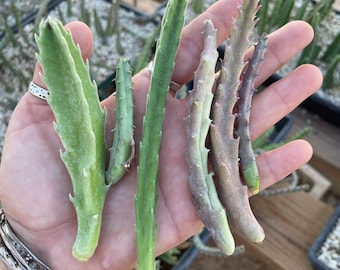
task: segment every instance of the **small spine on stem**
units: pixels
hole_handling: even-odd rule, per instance
[[[73,256],[80,261],[87,261],[94,253],[98,244],[100,233],[104,203],[108,187],[105,182],[105,154],[106,150],[104,134],[105,114],[100,105],[96,85],[90,78],[88,62],[84,64],[79,46],[75,46],[70,32],[66,31],[60,22],[50,17],[40,23],[40,35],[36,37],[36,41],[39,46],[40,53],[38,59],[42,66],[43,72],[42,78],[49,90],[50,94],[47,100],[55,116],[55,129],[61,140],[65,150],[61,152],[61,158],[71,178],[73,194],[69,197],[75,208],[78,222],[78,229],[72,252]]]
[[[152,72],[149,92],[147,97],[146,110],[143,122],[143,130],[142,139],[140,143],[139,164],[137,172],[137,190],[135,204],[136,226],[135,224],[137,248],[137,270],[148,270],[155,269],[155,248],[157,237],[157,232],[156,213],[158,197],[159,156],[166,102],[169,86],[175,63],[175,59],[180,40],[180,34],[184,24],[184,13],[187,4],[187,0],[168,0],[167,7],[162,22],[160,37],[157,43],[154,64],[154,68]]]
[[[115,126],[113,132],[113,143],[110,149],[110,158],[108,170],[106,172],[106,182],[110,185],[117,183],[124,175],[129,168],[134,157],[134,144],[133,133],[134,132],[133,115],[134,108],[133,101],[133,95],[131,73],[131,69],[126,59],[120,59],[116,69],[116,98],[115,121]]]
[[[224,56],[219,83],[217,87],[212,110],[213,120],[210,131],[212,147],[212,153],[214,170],[216,174],[216,182],[218,193],[222,203],[226,209],[228,214],[234,221],[238,229],[245,234],[250,241],[257,243],[263,242],[265,236],[262,228],[253,214],[249,203],[247,186],[243,185],[240,178],[238,157],[239,159],[239,138],[235,136],[234,128],[235,124],[236,116],[234,112],[236,103],[238,99],[238,91],[240,83],[240,78],[245,65],[244,60],[256,21],[255,15],[258,10],[258,0],[243,0],[238,16],[235,21]]]

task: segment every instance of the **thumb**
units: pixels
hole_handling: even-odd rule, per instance
[[[24,128],[32,124],[40,123],[46,121],[50,121],[53,117],[52,112],[46,101],[35,96],[28,91],[22,98],[16,107],[12,115],[8,128],[9,132],[20,129]],[[85,24],[81,22],[75,21],[76,22],[71,22],[66,25],[65,24],[65,28],[70,30],[73,38],[74,42],[80,46],[82,54],[84,60],[89,58],[91,54],[93,46],[93,42],[92,35],[90,28]],[[37,85],[41,87],[46,89],[46,85],[42,82],[41,75],[43,72],[41,65],[37,62],[35,69],[32,81]]]

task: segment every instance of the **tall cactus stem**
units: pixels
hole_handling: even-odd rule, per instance
[[[142,139],[140,145],[139,164],[137,174],[137,192],[135,201],[136,223],[135,228],[136,232],[137,250],[137,270],[144,270],[155,269],[155,247],[157,234],[156,213],[157,199],[158,195],[157,190],[159,170],[159,155],[166,101],[169,86],[174,67],[176,54],[180,39],[180,34],[184,24],[184,12],[188,1],[182,0],[170,0],[167,4],[166,11],[162,21],[160,38],[157,45],[149,92],[147,98],[146,110],[144,118]]]
[[[205,21],[203,26],[204,48],[201,54],[199,66],[195,73],[194,82],[194,88],[190,96],[190,114],[186,119],[188,143],[187,162],[189,170],[189,184],[192,191],[194,202],[198,210],[198,214],[214,240],[217,246],[227,255],[233,254],[235,247],[234,239],[229,229],[225,211],[221,204],[217,194],[212,175],[208,170],[208,150],[205,146],[206,139],[211,121],[210,118],[210,111],[213,98],[212,90],[215,80],[215,67],[218,56],[216,48],[216,30],[211,21]]]
[[[257,168],[255,155],[253,150],[250,136],[249,119],[250,119],[251,103],[253,95],[256,90],[254,86],[254,82],[256,77],[259,66],[263,60],[267,44],[267,37],[264,33],[259,39],[255,47],[254,53],[251,59],[249,60],[247,68],[243,78],[239,92],[239,97],[237,115],[238,128],[237,133],[240,139],[239,146],[239,154],[241,167],[244,179],[248,187],[253,194],[258,194],[260,187],[259,173]]]

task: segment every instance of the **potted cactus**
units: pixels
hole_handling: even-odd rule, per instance
[[[319,270],[323,270],[340,269],[340,204],[334,212],[334,213],[314,243],[309,251],[308,255],[311,262],[315,269]]]

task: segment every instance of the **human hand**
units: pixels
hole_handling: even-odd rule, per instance
[[[73,258],[71,252],[77,229],[76,215],[68,196],[72,191],[71,181],[59,155],[62,145],[53,127],[54,117],[46,101],[41,100],[28,93],[24,96],[14,111],[7,132],[0,169],[0,196],[3,207],[10,224],[17,235],[31,250],[38,257],[53,269],[130,269],[134,266],[136,255],[134,229],[134,200],[136,189],[136,167],[138,163],[138,143],[141,138],[143,116],[150,75],[146,68],[134,77],[135,121],[135,139],[137,143],[137,157],[127,175],[116,185],[112,187],[108,193],[104,210],[101,238],[95,254],[86,264],[80,263]],[[158,222],[159,226],[157,252],[161,253],[179,244],[201,229],[202,225],[196,213],[187,182],[188,171],[185,160],[186,139],[184,117],[188,115],[188,100],[176,100],[169,95],[167,103],[160,158]],[[303,65],[262,93],[255,97],[251,117],[251,127],[253,139],[274,124],[321,86],[321,75],[318,69],[310,65]],[[203,43],[201,32],[203,19],[210,18],[218,29],[218,43],[222,42],[230,32],[232,19],[236,14],[237,0],[221,0],[183,30],[181,45],[177,55],[175,71],[171,80],[182,85],[191,79],[197,66]],[[303,22],[293,22],[269,36],[268,49],[256,82],[257,86],[312,40],[312,28]],[[309,160],[313,151],[307,142],[300,140],[288,144],[278,149],[262,154],[257,160],[260,173],[262,189],[281,179]],[[74,22],[68,25],[76,42],[80,44],[84,59],[89,58],[92,48],[92,37],[89,29],[83,24]],[[113,95],[101,103],[108,111],[113,110],[115,100]],[[33,80],[38,85],[45,87],[39,76],[41,69],[37,66]],[[112,141],[110,131],[113,126],[113,119],[107,118],[107,140]]]

